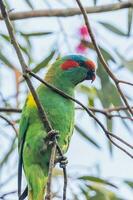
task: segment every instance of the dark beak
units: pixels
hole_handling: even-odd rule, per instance
[[[88,71],[87,73],[86,80],[91,80],[91,84],[96,78],[96,76],[94,71]]]
[[[91,83],[96,79],[96,75],[95,74],[93,75],[91,81],[92,79]]]

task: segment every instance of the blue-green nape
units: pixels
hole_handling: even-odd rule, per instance
[[[64,56],[63,55],[62,60],[73,60],[77,62],[80,62],[78,61],[83,62],[87,61],[87,58],[81,55],[75,54],[70,55]]]

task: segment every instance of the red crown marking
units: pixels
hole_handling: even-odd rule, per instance
[[[68,60],[64,62],[61,66],[61,67],[63,70],[67,70],[74,67],[78,67],[79,65],[79,63],[75,61],[71,60]]]
[[[87,67],[88,68],[92,70],[95,70],[96,68],[96,64],[91,60],[86,61],[85,63]]]

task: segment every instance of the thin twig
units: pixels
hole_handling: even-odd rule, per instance
[[[22,112],[22,109],[14,108],[0,108],[0,112],[7,112],[20,113]]]
[[[119,83],[121,83],[133,86],[133,83],[126,81],[122,80],[118,80]]]
[[[64,181],[63,194],[63,200],[66,200],[66,196],[67,184],[67,174],[66,165],[67,164],[63,165],[62,169],[63,168]],[[57,148],[59,155],[61,155],[63,159],[63,154],[63,153],[61,149],[58,144],[59,143],[55,143],[57,144]]]
[[[123,108],[125,109],[121,109],[118,107],[117,109],[117,106],[115,111],[115,107],[112,111],[109,111],[112,109],[99,109],[92,107],[88,107],[90,111],[94,112],[95,113],[99,113],[104,115],[109,119],[113,119],[111,118],[117,117],[123,119],[127,119],[133,121],[133,118],[126,116],[124,116],[120,114],[112,114],[110,113],[116,111],[120,111],[120,110],[124,111],[127,109]],[[77,110],[83,110],[83,108],[79,107],[74,108]]]
[[[64,178],[64,182],[63,193],[63,200],[66,200],[66,196],[67,182],[67,171],[65,166],[63,169]]]
[[[47,184],[47,191],[46,195],[45,200],[51,200],[52,199],[51,192],[51,186],[52,176],[52,172],[54,167],[54,163],[56,154],[56,145],[55,140],[51,149],[51,155],[49,165],[48,179]]]
[[[3,195],[0,196],[0,199],[4,200],[6,196],[7,196],[17,193],[17,190],[9,192],[3,194]]]
[[[68,9],[55,9],[35,10],[30,11],[16,12],[12,13],[14,12],[9,13],[10,20],[28,19],[29,18],[46,17],[66,17],[78,15],[82,14],[82,13],[79,8],[70,8]],[[122,9],[133,7],[133,3],[131,0],[129,1],[123,2],[110,4],[97,6],[93,7],[85,7],[86,12],[89,13],[99,13],[103,12],[116,11]],[[3,18],[1,14],[0,16],[0,20],[4,19]]]
[[[16,128],[15,127],[13,122],[12,122],[4,116],[0,114],[0,118],[1,118],[7,122],[12,128],[14,131],[16,135],[17,137],[18,135],[18,133]]]
[[[128,109],[128,107],[126,106],[118,106],[116,107],[110,108],[106,108],[105,110],[110,113],[110,112],[119,111],[124,111]],[[133,109],[133,106],[131,106],[131,109]]]

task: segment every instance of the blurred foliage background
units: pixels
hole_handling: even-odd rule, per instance
[[[81,15],[76,16],[63,18],[59,17],[50,17],[35,18],[12,21],[22,52],[29,67],[36,73],[43,77],[51,63],[58,57],[66,54],[77,53],[83,54],[92,59],[97,63],[97,79],[94,84],[86,82],[78,86],[76,90],[76,98],[80,99],[86,106],[106,111],[106,115],[96,111],[95,114],[104,124],[108,129],[131,142],[133,128],[131,119],[127,110],[121,110],[115,111],[115,107],[123,106],[123,103],[118,92],[110,78],[101,65],[91,42],[90,37]],[[119,150],[113,147],[111,143],[106,139],[95,121],[89,118],[83,110],[76,105],[76,121],[74,134],[68,155],[69,162],[68,167],[68,199],[77,200],[131,200],[133,195],[133,177],[129,177],[133,168],[130,158],[120,152],[115,158],[115,155]],[[11,45],[4,22],[1,19],[0,24],[0,199],[8,199],[12,200],[17,198],[17,165],[18,161],[17,144],[17,137],[13,127],[18,129],[21,112],[28,90],[27,86],[23,80],[21,73],[21,69],[14,50]],[[116,76],[123,80],[132,81],[133,65],[133,31],[132,27],[133,15],[132,8],[122,10],[96,14],[89,14],[89,18],[97,41],[101,51],[110,68]],[[77,7],[76,1],[72,1],[54,0],[55,1],[41,0],[35,1],[31,0],[9,1],[6,0],[9,12],[17,12],[29,10],[44,9],[68,9],[72,7]],[[106,165],[105,159],[98,159],[97,155],[101,157],[103,153],[110,164],[119,158],[120,163],[117,176],[112,177],[106,176],[106,174],[101,166]],[[61,169],[56,168],[54,172],[53,185],[53,191],[54,199],[61,199],[61,190],[63,181]],[[122,1],[113,0],[108,1],[100,0],[94,0],[90,1],[84,0],[83,2],[85,6],[95,6],[110,3],[121,3]],[[122,85],[123,92],[132,107],[133,95],[131,86]],[[123,162],[127,162],[125,173],[130,172],[127,176],[121,174],[121,165],[126,164]],[[33,83],[36,88],[39,83],[34,78]],[[5,109],[13,109],[14,107],[15,111],[10,112]],[[116,173],[110,171],[111,176]],[[75,158],[77,162],[72,162]],[[23,186],[26,184],[24,179]],[[114,111],[110,112],[113,107]]]

